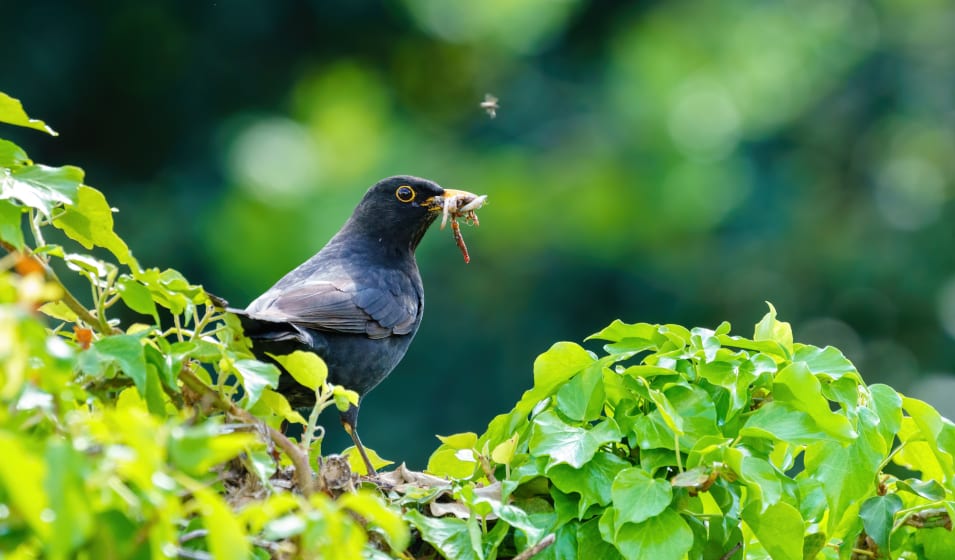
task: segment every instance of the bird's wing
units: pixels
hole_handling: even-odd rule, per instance
[[[344,333],[365,334],[371,338],[381,338],[394,334],[407,334],[413,329],[419,306],[417,290],[383,290],[375,287],[357,286],[352,282],[313,281],[280,290],[273,294],[264,305],[250,306],[250,315],[273,320],[282,320],[307,328]]]

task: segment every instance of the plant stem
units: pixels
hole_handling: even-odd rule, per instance
[[[247,411],[240,408],[207,385],[202,380],[198,378],[188,365],[184,364],[179,376],[185,385],[219,409],[243,422],[252,423],[262,423]],[[306,496],[312,494],[314,490],[314,481],[307,455],[296,445],[283,434],[270,426],[266,426],[270,438],[291,460],[295,468],[295,479],[301,493]]]

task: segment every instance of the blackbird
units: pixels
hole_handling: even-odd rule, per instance
[[[329,382],[355,391],[361,398],[381,382],[403,358],[421,322],[424,302],[423,287],[414,252],[427,229],[445,209],[447,199],[469,201],[478,197],[468,192],[443,188],[432,181],[410,176],[395,176],[381,180],[369,189],[344,225],[318,253],[290,272],[243,310],[230,310],[239,316],[246,335],[253,342],[253,351],[260,359],[272,361],[267,354],[282,355],[298,350],[312,351],[328,365]],[[315,392],[299,384],[284,371],[277,387],[294,408],[311,407],[315,402]],[[358,405],[340,414],[343,427],[352,439],[370,475],[376,474],[357,433]]]

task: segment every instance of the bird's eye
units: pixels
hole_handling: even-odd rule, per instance
[[[396,197],[400,202],[407,203],[413,201],[416,195],[415,191],[411,187],[407,186],[400,186],[395,192]]]

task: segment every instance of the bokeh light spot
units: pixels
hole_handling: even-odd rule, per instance
[[[270,117],[254,121],[238,132],[228,151],[228,169],[234,181],[254,197],[268,204],[279,205],[294,203],[300,195],[316,184],[321,171],[317,160],[318,151],[307,130],[299,124],[287,118]]]
[[[917,230],[931,223],[939,216],[940,206],[945,199],[944,180],[935,165],[923,159],[914,157],[904,157],[890,160],[878,171],[876,182],[875,198],[876,204],[884,219],[893,227],[904,230]]]
[[[740,136],[740,117],[730,95],[720,84],[705,78],[692,78],[677,91],[669,114],[668,127],[671,137],[677,146],[686,156],[707,161],[721,159],[727,156],[735,149]]]

